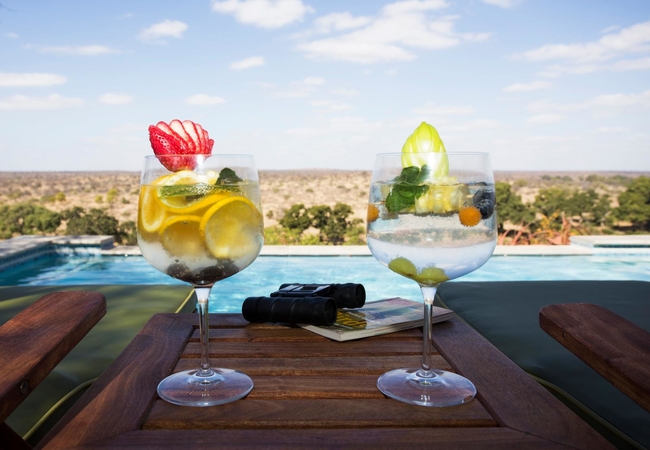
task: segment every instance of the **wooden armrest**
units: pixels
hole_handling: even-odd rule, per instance
[[[602,306],[582,303],[551,305],[541,309],[539,317],[540,327],[547,333],[645,409],[650,411],[650,333]]]
[[[60,292],[49,294],[41,298],[0,327],[0,425],[22,401],[77,344],[106,313],[106,304],[104,295],[96,292]]]

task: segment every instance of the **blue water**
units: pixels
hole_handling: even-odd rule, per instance
[[[240,312],[243,300],[248,297],[267,295],[274,291],[283,283],[361,283],[366,287],[368,301],[397,296],[420,301],[421,296],[417,284],[392,272],[380,264],[372,256],[334,257],[261,256],[250,266],[242,272],[217,284],[211,293],[210,312]],[[480,269],[459,279],[463,281],[567,280],[635,280],[650,281],[650,255],[550,256],[494,256]],[[74,256],[49,256],[0,272],[0,285],[144,284],[183,284],[152,268],[141,256],[112,256],[78,255]]]

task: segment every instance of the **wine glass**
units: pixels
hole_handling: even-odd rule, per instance
[[[199,368],[173,374],[162,380],[158,387],[158,393],[161,398],[173,404],[195,406],[208,406],[229,403],[245,396],[253,389],[253,381],[246,375],[235,370],[209,367],[209,352],[208,297],[214,284],[243,270],[257,258],[263,244],[263,223],[258,175],[251,155],[159,155],[145,157],[139,201],[137,234],[139,246],[143,255],[152,266],[171,277],[190,283],[194,288],[198,302],[201,360]]]
[[[377,381],[378,389],[387,396],[406,403],[424,406],[452,406],[470,401],[477,394],[473,383],[460,375],[431,367],[432,339],[432,308],[437,288],[443,282],[460,277],[481,267],[492,254],[496,244],[496,221],[494,181],[488,154],[484,153],[389,153],[377,155],[372,176],[368,210],[367,242],[371,252],[378,261],[400,275],[413,279],[420,285],[424,301],[423,354],[421,367],[396,369],[383,374]]]

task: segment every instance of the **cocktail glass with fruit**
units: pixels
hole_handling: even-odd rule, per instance
[[[367,243],[375,258],[394,272],[414,280],[420,285],[424,300],[423,354],[421,367],[396,369],[383,374],[378,380],[377,387],[387,396],[407,403],[425,406],[452,406],[470,401],[477,392],[472,382],[457,374],[433,368],[431,364],[432,344],[432,308],[437,288],[443,282],[460,277],[481,267],[491,256],[496,244],[496,220],[494,184],[488,153],[447,153],[436,131],[429,125],[423,124],[408,141],[403,152],[377,155],[372,177],[368,211]]]
[[[214,283],[236,274],[251,264],[257,257],[263,244],[263,224],[258,176],[252,155],[210,155],[212,143],[196,123],[173,121],[168,125],[162,122],[150,128],[150,137],[156,156],[146,156],[142,174],[138,214],[138,243],[143,255],[152,266],[174,278],[190,283],[194,288],[198,302],[201,360],[199,368],[176,373],[162,380],[158,387],[158,396],[174,404],[194,406],[208,406],[226,403],[242,398],[252,390],[253,383],[249,376],[235,370],[209,367],[209,350],[208,299]]]

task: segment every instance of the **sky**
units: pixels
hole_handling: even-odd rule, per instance
[[[0,0],[0,171],[60,171],[141,170],[143,156],[152,154],[147,127],[160,121],[192,120],[202,125],[216,142],[212,153],[253,153],[259,170],[316,169],[372,170],[376,153],[399,152],[405,140],[423,120],[437,128],[448,151],[480,151],[490,153],[494,170],[577,171],[650,171],[650,2],[646,0],[352,0],[111,0]]]

